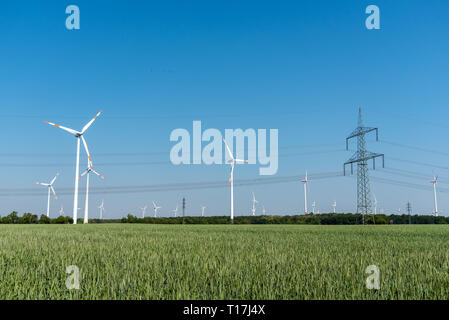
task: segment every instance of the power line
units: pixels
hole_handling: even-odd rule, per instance
[[[165,184],[141,185],[109,187],[99,187],[90,189],[90,193],[102,194],[113,193],[135,193],[148,192],[186,190],[210,188],[221,188],[228,187],[228,182],[221,180],[219,181],[193,182],[188,182]],[[287,176],[263,178],[244,179],[235,181],[235,186],[242,186],[285,183],[301,181],[299,180],[303,177],[299,175],[295,175],[291,176]],[[39,192],[35,189],[28,188],[24,189],[0,189],[0,196],[41,196],[43,192]],[[323,173],[310,174],[310,180],[316,180],[325,179],[342,176],[341,172],[323,172]],[[72,188],[58,188],[58,195],[72,195]],[[80,192],[85,190],[80,188]]]
[[[447,170],[449,170],[449,167],[432,164],[429,163],[416,161],[412,160],[400,159],[401,158],[388,157],[388,160],[390,160],[402,162],[413,164],[430,167]]]
[[[384,140],[380,140],[381,143],[384,143],[399,147],[406,148],[413,150],[437,154],[445,156],[449,156],[449,153],[436,150],[429,149],[420,147],[407,145],[395,142],[388,141]]]

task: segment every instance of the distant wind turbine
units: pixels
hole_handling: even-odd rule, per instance
[[[104,201],[103,199],[100,205],[101,206],[96,207],[100,209],[100,220],[104,219],[103,218],[103,213],[106,211],[104,207]]]
[[[306,170],[305,178],[302,180],[301,181],[304,185],[304,210],[306,216],[308,214],[307,203],[307,191],[308,175]]]
[[[263,215],[265,215],[266,211],[264,206],[262,206],[263,208]]]
[[[254,193],[252,193],[253,198],[252,201],[252,216],[255,216],[256,208],[256,203],[258,203],[258,202],[255,197]]]
[[[90,155],[88,147],[84,137],[82,136],[81,135],[81,139],[87,155],[88,156],[88,160],[87,169],[78,177],[80,178],[86,175],[86,192],[85,205],[84,220],[84,224],[88,223],[89,200],[89,183],[90,173],[94,173],[95,174],[102,179],[105,180],[104,176],[103,176],[94,170],[92,164],[92,159]]]
[[[36,182],[36,184],[46,186],[48,189],[48,196],[47,207],[47,211],[46,216],[49,217],[50,203],[50,193],[52,192],[56,200],[57,198],[53,185],[59,175],[59,173],[57,173],[55,177],[49,182],[51,183],[46,183]]]
[[[377,199],[375,195],[376,194],[373,194],[374,200],[374,212],[375,216],[377,213]]]
[[[231,171],[229,183],[230,183],[231,191],[231,205],[230,203],[231,211],[231,221],[235,220],[234,219],[234,202],[233,179],[233,175],[235,163],[246,163],[249,161],[240,159],[235,159],[227,143],[223,137],[223,141],[226,147],[226,149],[230,158],[231,159],[227,161],[231,166]]]
[[[178,204],[174,210],[173,211],[175,219],[177,217],[178,209]]]
[[[206,206],[203,206],[201,207],[202,211],[202,215],[200,216],[204,217],[204,213],[206,208]]]
[[[156,205],[156,204],[153,200],[154,215],[154,217],[157,217],[157,212],[161,207]]]
[[[102,112],[101,110],[96,116],[83,127],[81,131],[78,131],[68,128],[49,122],[45,121],[47,123],[51,125],[59,128],[72,134],[76,137],[77,141],[76,163],[75,182],[74,200],[73,213],[73,223],[77,225],[78,202],[78,195],[79,173],[79,167],[80,145],[80,137],[82,137],[95,120]]]
[[[335,215],[336,211],[336,207],[337,205],[335,199],[334,202],[332,206],[333,208],[333,212]]]
[[[148,207],[146,204],[144,207],[140,208],[142,212],[142,218],[145,218],[145,213]]]
[[[438,176],[434,176],[434,179],[429,182],[433,184],[434,194],[434,206],[435,210],[434,215],[437,216],[438,216],[438,211],[437,196],[437,192],[436,188]]]
[[[59,216],[63,216],[64,214],[64,210],[62,204],[61,207],[59,211]]]
[[[316,207],[315,201],[313,201],[312,206],[312,213],[315,214],[315,205]]]

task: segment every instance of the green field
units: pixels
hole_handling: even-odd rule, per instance
[[[233,225],[186,225],[94,224],[88,225],[0,225],[0,299],[449,299],[449,225],[360,226]],[[365,267],[376,264],[380,269],[381,289],[369,291],[365,286]],[[77,265],[81,271],[80,290],[67,290],[65,283],[67,278],[66,269],[68,265]]]

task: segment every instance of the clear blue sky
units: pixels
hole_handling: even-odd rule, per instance
[[[343,151],[346,137],[357,125],[357,107],[363,107],[365,124],[378,127],[381,140],[448,153],[449,79],[449,1],[162,1],[75,1],[0,2],[0,117],[2,121],[0,168],[0,215],[13,211],[43,213],[46,208],[46,190],[33,182],[50,180],[58,170],[62,172],[54,187],[61,195],[58,202],[52,201],[52,217],[63,203],[67,215],[72,215],[75,139],[65,132],[44,124],[44,119],[79,130],[101,108],[103,113],[86,135],[98,171],[107,176],[107,182],[92,178],[91,189],[203,181],[227,181],[229,170],[228,166],[174,166],[169,164],[170,132],[177,127],[191,130],[192,120],[202,120],[205,128],[279,128],[280,158],[278,176],[301,175],[307,169],[309,174],[342,171],[342,165],[353,153]],[[384,211],[403,210],[409,199],[415,212],[430,213],[433,209],[433,197],[428,180],[434,173],[440,176],[442,190],[449,181],[449,170],[395,160],[399,159],[449,167],[449,155],[396,146],[385,142],[375,143],[373,136],[368,139],[368,150],[385,153],[387,170],[371,171],[372,176],[422,186],[414,189],[372,180],[371,187]],[[229,188],[113,194],[91,194],[91,218],[99,215],[96,207],[104,197],[108,217],[120,217],[128,213],[140,214],[137,208],[155,200],[162,206],[161,215],[168,215],[182,195],[187,198],[188,214],[199,215],[201,205],[207,206],[206,214],[229,214]],[[298,213],[304,211],[301,182],[244,186],[236,188],[236,215],[250,214],[252,190],[270,214]],[[356,178],[342,177],[310,181],[310,203],[315,200],[320,212],[330,211],[333,200],[337,199],[337,211],[355,211]],[[71,4],[79,5],[81,13],[81,30],[70,31],[65,28],[65,7]],[[374,3],[381,9],[381,30],[365,29],[365,7]],[[238,166],[235,179],[258,178],[258,166]],[[440,212],[449,214],[448,193],[439,192]],[[85,199],[81,194],[80,207]]]

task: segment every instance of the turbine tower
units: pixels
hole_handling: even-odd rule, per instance
[[[206,207],[204,206],[201,207],[202,212],[201,216],[204,217],[204,214]]]
[[[312,213],[315,214],[315,209],[316,205],[315,201],[313,201],[312,206]]]
[[[305,176],[305,178],[300,182],[304,183],[304,210],[306,216],[308,214],[307,205],[307,187],[308,179],[307,170]]]
[[[174,210],[173,211],[175,219],[177,216],[178,208],[178,204]]]
[[[231,214],[231,219],[232,223],[234,219],[234,192],[233,188],[234,184],[234,180],[233,175],[235,163],[246,163],[249,161],[240,159],[235,159],[227,143],[224,138],[222,138],[225,145],[230,159],[226,162],[231,165],[231,172],[229,181],[231,189],[231,204],[230,202],[231,211],[230,216]]]
[[[85,175],[86,175],[86,189],[85,206],[84,219],[83,223],[86,224],[88,223],[89,200],[89,186],[90,174],[93,173],[102,179],[105,180],[104,176],[103,176],[93,169],[92,160],[89,151],[85,138],[81,135],[81,139],[87,155],[88,156],[88,160],[87,169],[78,177],[81,178]]]
[[[157,212],[161,207],[156,205],[156,204],[153,200],[154,215],[155,219],[157,216]]]
[[[432,180],[429,182],[433,184],[434,194],[434,206],[435,210],[434,215],[437,216],[438,216],[438,210],[437,197],[436,190],[437,178],[439,177],[435,176],[433,180]]]
[[[252,201],[252,216],[255,216],[256,208],[257,207],[255,206],[257,202],[258,204],[258,202],[255,197],[254,193],[252,193],[253,198]]]
[[[335,215],[336,211],[336,202],[334,199],[334,202],[332,206],[333,208],[333,212]]]
[[[104,200],[102,200],[101,205],[97,207],[100,209],[100,220],[104,219],[103,218],[103,214],[105,211],[104,204]]]
[[[62,204],[61,207],[59,211],[59,216],[63,216],[64,214],[64,210]]]
[[[378,128],[372,127],[363,127],[361,108],[359,108],[358,126],[346,139],[346,150],[348,150],[348,141],[353,138],[357,138],[357,150],[353,156],[348,161],[344,163],[344,176],[346,173],[346,165],[351,165],[351,175],[353,172],[353,164],[357,163],[357,213],[362,214],[362,222],[364,225],[364,215],[372,213],[372,205],[370,193],[370,188],[368,168],[368,160],[373,160],[373,169],[375,169],[375,158],[382,157],[382,165],[384,168],[384,154],[370,152],[366,150],[366,144],[365,135],[370,132],[375,131],[376,133],[376,141],[378,141]]]
[[[145,213],[148,207],[146,204],[145,206],[140,208],[142,212],[142,218],[145,218]]]

